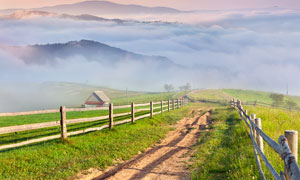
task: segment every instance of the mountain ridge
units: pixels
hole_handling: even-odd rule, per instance
[[[176,9],[165,7],[148,7],[139,5],[131,4],[127,5],[115,3],[107,1],[82,1],[84,2],[80,2],[71,4],[65,4],[52,6],[48,6],[39,8],[35,8],[32,10],[38,10],[51,12],[62,13],[73,14],[71,15],[77,14],[75,15],[82,14],[86,14],[86,13],[94,15],[105,14],[169,14],[180,13],[185,12]]]
[[[79,41],[70,41],[66,43],[42,44],[37,44],[26,46],[5,46],[0,48],[22,60],[27,64],[35,64],[44,65],[56,63],[57,59],[71,59],[76,56],[84,57],[88,61],[92,61],[102,63],[108,65],[113,65],[117,63],[129,61],[139,63],[148,63],[156,64],[163,67],[171,67],[178,66],[166,57],[160,56],[149,56],[127,51],[120,48],[110,46],[106,44],[95,41],[83,39]]]

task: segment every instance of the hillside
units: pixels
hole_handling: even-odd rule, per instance
[[[27,64],[31,64],[48,65],[55,64],[59,60],[71,60],[77,56],[77,59],[84,58],[88,61],[94,61],[108,65],[114,65],[121,62],[128,61],[132,61],[136,63],[150,63],[154,65],[156,64],[162,67],[171,66],[177,66],[171,61],[167,57],[155,56],[149,56],[138,54],[104,44],[99,42],[88,40],[83,40],[79,41],[72,41],[65,43],[48,44],[24,46],[4,46],[0,47],[2,49],[23,60]]]
[[[69,107],[80,107],[94,90],[102,90],[111,100],[118,99],[126,97],[126,90],[119,90],[98,86],[84,84],[64,82],[46,82],[48,83],[36,84],[26,84],[26,87],[22,84],[11,85],[7,85],[1,88],[0,93],[1,97],[0,106],[0,112],[15,112],[45,109],[55,109],[62,105]],[[128,97],[137,96],[144,94],[144,93],[129,91],[127,93]],[[22,91],[18,90],[22,88]]]
[[[127,21],[119,19],[109,19],[91,15],[87,14],[74,15],[64,14],[55,13],[43,11],[25,10],[18,10],[14,12],[0,16],[1,19],[7,19],[11,20],[20,19],[41,18],[45,18],[47,17],[64,19],[79,20],[89,21],[106,22],[122,23],[127,22]]]
[[[106,1],[83,1],[85,2],[81,2],[73,4],[68,4],[53,6],[38,8],[34,10],[36,10],[52,12],[59,13],[65,13],[74,15],[75,14],[90,14],[95,15],[112,14],[110,15],[119,14],[127,14],[125,15],[132,14],[167,14],[180,13],[181,11],[175,9],[163,7],[148,7],[136,5],[124,5],[110,2]]]
[[[252,102],[256,101],[261,103],[272,104],[273,100],[269,97],[272,93],[273,92],[258,91],[252,90],[232,89],[208,89],[206,90],[196,90],[189,93],[190,97],[197,99],[203,99],[224,100],[231,100],[233,97],[239,99],[244,102]],[[285,96],[284,98],[284,104],[285,102],[287,100],[291,100],[297,103],[300,108],[300,97],[298,96]],[[282,107],[287,105],[283,104],[282,103]]]

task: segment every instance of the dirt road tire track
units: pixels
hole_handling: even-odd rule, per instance
[[[210,115],[211,117],[211,112],[207,111],[204,115],[200,116],[202,111],[198,110],[193,118],[185,118],[179,121],[176,125],[174,131],[169,132],[164,140],[159,144],[151,148],[145,152],[122,164],[116,167],[112,168],[106,172],[96,177],[92,180],[100,180],[104,179],[115,180],[124,179],[128,180],[147,179],[164,180],[173,179],[190,179],[189,174],[187,167],[192,151],[191,147],[198,142],[197,140],[203,130],[207,130],[208,126],[211,122]],[[92,178],[81,178],[84,179],[90,179]]]

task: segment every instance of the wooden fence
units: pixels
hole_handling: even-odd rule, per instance
[[[150,101],[150,103],[136,104],[133,101],[130,105],[118,106],[113,107],[113,104],[109,104],[109,107],[82,108],[66,108],[65,106],[61,106],[60,109],[54,110],[46,110],[26,112],[8,113],[0,113],[0,117],[15,116],[30,115],[39,114],[60,113],[60,120],[56,121],[41,123],[30,124],[13,126],[5,127],[0,127],[0,134],[16,133],[22,131],[26,131],[52,127],[60,126],[61,132],[60,134],[34,139],[29,140],[17,143],[4,145],[0,146],[0,150],[2,150],[10,148],[14,148],[34,143],[61,138],[62,140],[66,140],[68,136],[77,135],[93,131],[98,131],[107,128],[112,129],[114,126],[131,122],[134,123],[134,121],[142,119],[148,117],[153,117],[154,115],[179,108],[187,103],[187,99],[173,99],[173,100],[154,102]],[[108,110],[108,114],[105,116],[86,118],[73,119],[67,120],[66,112],[82,111],[100,111],[102,110]],[[89,122],[99,121],[100,120],[109,119],[109,123],[99,127],[94,127],[82,130],[79,130],[71,132],[67,132],[67,125],[70,124]],[[130,112],[114,114],[114,109],[125,109],[130,107]],[[130,118],[123,120],[114,122],[115,117],[129,116],[130,114]],[[142,112],[148,111],[150,112],[137,117],[135,116],[137,112]],[[149,108],[142,108],[146,106],[149,106]],[[154,107],[155,104],[158,107]],[[158,112],[153,112],[159,110]]]
[[[270,171],[275,180],[300,180],[300,170],[297,162],[298,156],[298,132],[293,130],[285,131],[285,135],[281,135],[278,140],[278,143],[272,139],[262,131],[261,118],[256,118],[255,114],[248,115],[248,111],[243,109],[242,102],[238,100],[233,99],[231,102],[232,107],[238,110],[240,116],[244,121],[249,128],[249,132],[253,147],[256,163],[262,180],[266,179],[263,171],[261,165],[259,156],[261,157],[269,171]],[[284,162],[285,167],[283,172],[278,173],[271,164],[265,155],[263,151],[263,141],[265,141],[273,150],[279,154],[281,158]]]

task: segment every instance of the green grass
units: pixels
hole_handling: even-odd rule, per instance
[[[172,99],[172,97],[176,94],[173,92],[169,93],[149,93],[133,96],[117,98],[112,99],[112,103],[116,104],[114,105],[119,105],[130,104],[132,102],[139,103],[143,103],[153,101],[158,101]]]
[[[135,122],[135,124],[128,124],[117,126],[111,131],[105,130],[72,137],[69,137],[68,143],[63,143],[59,140],[50,141],[1,152],[0,163],[0,179],[65,179],[75,175],[82,170],[86,170],[92,167],[104,169],[106,167],[112,165],[116,162],[123,160],[127,160],[141,151],[142,152],[151,145],[158,142],[171,128],[169,126],[188,114],[192,108],[200,105],[188,105],[169,113],[165,113],[161,115],[157,115],[152,118],[147,118]]]
[[[201,90],[193,91],[188,94],[189,96],[195,99],[205,99],[222,100],[230,100],[232,97],[227,94],[220,89],[210,89],[206,90]]]
[[[246,129],[242,121],[238,117],[238,113],[230,108],[216,108],[212,112],[213,125],[210,127],[212,131],[202,131],[198,144],[194,148],[196,152],[192,158],[193,163],[191,167],[191,179],[211,180],[220,179],[230,179],[234,180],[238,179],[242,180],[259,179],[259,177],[255,162],[254,155],[250,139],[248,137]]]
[[[229,89],[223,89],[222,91],[231,96],[239,99],[243,101],[259,101],[265,103],[272,104],[273,102],[271,98],[269,97],[271,93],[269,92],[258,91],[248,90]]]
[[[249,111],[249,114],[256,114],[257,118],[261,118],[262,126],[263,131],[274,140],[277,142],[280,135],[284,135],[284,131],[287,130],[295,130],[299,132],[300,132],[300,114],[299,112],[275,109],[271,108],[259,107],[249,106],[243,107]],[[284,166],[283,162],[278,154],[264,142],[264,152],[271,163],[278,172],[283,171]],[[268,177],[271,177],[270,173],[267,171],[265,167],[264,168],[265,172],[266,172]],[[298,160],[300,157],[298,153],[298,155]]]

